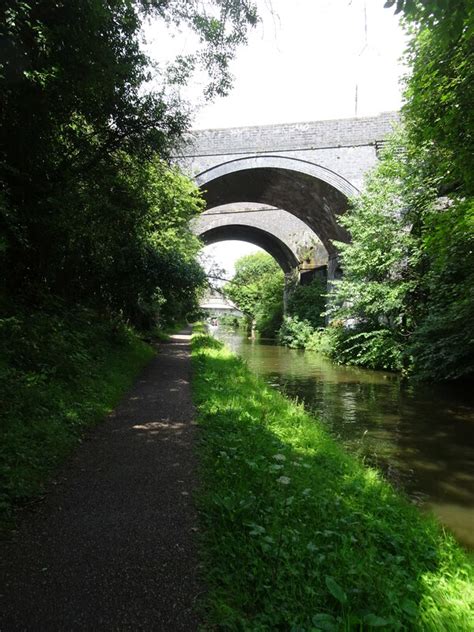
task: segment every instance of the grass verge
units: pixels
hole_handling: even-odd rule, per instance
[[[206,617],[209,629],[318,631],[387,629],[392,630],[468,631],[474,629],[474,593],[472,564],[455,542],[434,520],[423,516],[375,472],[348,455],[303,408],[270,389],[238,359],[213,338],[197,333],[193,338],[194,394],[200,428],[201,490],[198,498],[202,524],[201,546],[207,586]]]
[[[77,308],[69,311],[15,311],[14,315],[0,319],[0,436],[0,526],[3,530],[11,524],[15,508],[29,502],[40,494],[44,483],[77,443],[86,429],[100,420],[113,409],[124,392],[130,387],[139,371],[153,357],[154,351],[133,332],[122,325],[108,322],[90,310]]]

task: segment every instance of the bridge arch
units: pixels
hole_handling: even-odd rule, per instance
[[[195,179],[206,201],[208,210],[226,204],[245,202],[265,204],[284,209],[306,223],[309,227],[321,239],[330,257],[337,252],[332,240],[347,242],[350,238],[347,232],[338,222],[338,216],[344,213],[347,208],[349,198],[358,194],[358,190],[346,179],[330,169],[301,159],[274,155],[260,155],[237,158],[214,166],[200,173]]]
[[[283,210],[266,205],[243,203],[236,203],[207,210],[191,222],[191,230],[203,240],[206,245],[220,241],[233,240],[241,240],[251,243],[264,249],[275,258],[284,271],[288,272],[297,268],[307,271],[319,266],[327,265],[328,253],[316,234],[303,222],[294,215]]]
[[[203,230],[199,236],[205,245],[209,245],[223,241],[234,240],[251,243],[263,249],[275,259],[285,273],[291,273],[296,269],[299,263],[296,253],[291,250],[289,246],[273,234],[257,227],[253,226],[238,224],[226,224],[221,226],[211,227]]]

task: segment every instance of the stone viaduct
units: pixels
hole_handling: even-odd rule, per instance
[[[325,273],[330,280],[337,276],[337,249],[333,241],[349,241],[349,234],[338,222],[338,217],[346,211],[350,197],[358,196],[366,172],[376,164],[380,148],[398,119],[397,113],[384,113],[374,117],[224,129],[197,130],[190,134],[176,159],[182,168],[193,177],[203,192],[208,208],[193,224],[193,230],[207,244],[230,239],[249,241],[263,248],[275,257],[286,273],[325,267]]]

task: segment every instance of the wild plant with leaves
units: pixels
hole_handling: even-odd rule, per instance
[[[0,8],[0,399],[9,403],[1,410],[0,511],[37,493],[46,477],[77,441],[82,431],[111,408],[152,354],[129,325],[143,329],[185,319],[193,313],[205,275],[195,259],[199,245],[188,229],[189,220],[202,210],[202,201],[195,185],[170,164],[170,157],[190,123],[190,108],[177,97],[176,86],[187,77],[152,65],[140,46],[142,23],[149,17],[167,22],[171,30],[185,24],[197,33],[200,44],[187,61],[189,68],[205,67],[208,72],[207,98],[227,92],[230,86],[229,61],[256,20],[254,5],[246,0],[210,0],[205,3],[183,0],[21,0],[4,0]]]
[[[202,562],[207,591],[202,600],[208,628],[236,630],[320,630],[331,631],[354,630],[467,631],[473,628],[473,569],[469,559],[446,532],[397,493],[378,473],[347,454],[327,433],[322,422],[305,412],[303,406],[282,396],[249,370],[244,363],[213,338],[197,334],[193,340],[194,377],[193,384],[200,434],[201,485],[198,499],[202,528]]]
[[[424,158],[419,164],[419,190],[431,187],[436,191],[437,203],[425,206],[419,213],[415,227],[421,240],[420,290],[416,329],[408,350],[415,374],[424,379],[455,379],[474,375],[474,115],[472,105],[474,101],[474,5],[466,0],[417,4],[408,11],[407,18],[411,36],[408,59],[411,69],[407,82],[406,101],[403,111],[410,146]]]
[[[474,123],[471,104],[474,100],[474,7],[468,2],[387,1],[386,6],[403,11],[410,40],[407,59],[410,70],[406,79],[405,102],[402,113],[403,132],[395,135],[373,173],[369,175],[364,191],[342,222],[352,234],[352,244],[339,244],[345,279],[334,284],[329,310],[333,323],[323,337],[325,346],[336,359],[365,366],[398,370],[406,369],[418,377],[439,380],[471,376],[474,372],[474,253],[473,192]]]
[[[410,216],[407,210],[406,165],[399,155],[401,134],[390,142],[379,165],[368,177],[362,194],[354,200],[351,210],[341,219],[341,223],[350,231],[352,242],[348,244],[338,243],[344,275],[343,279],[332,283],[328,312],[335,328],[339,322],[339,333],[333,353],[339,360],[376,368],[399,370],[403,367],[403,346],[411,326],[410,315],[406,307],[416,287],[416,281],[411,272],[418,254],[416,238],[412,234]]]

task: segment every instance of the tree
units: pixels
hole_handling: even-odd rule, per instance
[[[473,62],[474,46],[474,6],[468,1],[388,0],[386,6],[396,5],[398,11],[403,11],[410,38],[408,57],[410,72],[406,80],[405,103],[403,110],[403,134],[394,137],[379,165],[368,178],[365,190],[342,221],[352,234],[352,244],[339,244],[345,277],[335,285],[330,313],[338,326],[329,329],[330,353],[339,360],[376,368],[407,369],[423,379],[451,379],[473,374],[474,341],[473,316],[474,305],[473,190],[474,122],[471,105],[474,100]]]
[[[409,349],[415,374],[426,379],[451,379],[474,374],[474,327],[473,323],[474,297],[474,227],[473,220],[474,188],[474,117],[472,105],[474,101],[474,5],[467,0],[422,0],[418,2],[405,2],[403,7],[411,36],[408,57],[411,70],[407,79],[403,113],[411,151],[421,157],[418,161],[418,190],[434,189],[439,199],[436,204],[422,205],[417,214],[416,229],[421,240],[419,300],[416,328]]]
[[[287,313],[290,316],[295,316],[300,320],[305,320],[314,328],[323,327],[325,322],[324,315],[326,304],[327,285],[326,281],[317,278],[307,285],[298,285],[292,292],[288,300]]]
[[[408,350],[410,354],[414,372],[420,379],[435,380],[451,380],[474,375],[474,202],[472,198],[468,200],[451,202],[443,211],[435,210],[425,218],[424,234],[422,244],[422,251],[426,264],[426,271],[421,280],[420,284],[426,299],[420,307],[420,315]]]
[[[274,336],[280,325],[283,313],[284,273],[272,257],[265,253],[255,253],[241,258],[236,262],[235,267],[236,272],[231,281],[224,286],[224,292],[238,307],[247,317],[249,324],[255,323],[258,331],[267,336]]]
[[[411,217],[409,211],[409,169],[400,154],[400,146],[404,140],[400,133],[386,146],[380,164],[368,175],[362,195],[353,200],[351,210],[340,220],[350,233],[353,240],[348,244],[338,243],[344,276],[333,284],[328,312],[338,333],[333,338],[333,355],[340,361],[376,368],[399,370],[403,367],[404,343],[413,325],[409,305],[418,283],[411,273],[418,254],[418,243],[412,232]]]
[[[189,111],[167,88],[169,73],[161,72],[162,89],[153,91],[148,86],[154,71],[138,45],[142,21],[148,16],[162,18],[174,29],[178,23],[188,23],[198,34],[202,45],[189,63],[205,63],[209,74],[208,96],[225,92],[229,87],[228,63],[237,46],[245,40],[247,28],[257,21],[253,4],[245,0],[210,0],[205,4],[180,0],[92,0],[85,2],[34,0],[5,0],[0,11],[0,277],[1,290],[8,295],[39,301],[42,294],[53,293],[68,300],[81,301],[131,317],[152,299],[151,282],[159,277],[163,287],[178,260],[189,268],[187,220],[201,208],[196,189],[192,191],[176,173],[164,166],[189,123]],[[170,256],[168,224],[175,222],[173,230],[174,258]],[[166,195],[156,193],[160,185],[167,189]],[[200,275],[187,274],[188,281]]]
[[[405,3],[406,19],[410,40],[407,58],[410,69],[406,82],[404,117],[411,144],[425,151],[424,166],[426,176],[435,179],[441,194],[449,192],[465,195],[474,195],[474,115],[472,105],[474,98],[474,5],[467,0],[434,1],[420,3]]]
[[[250,0],[207,0],[203,3],[198,0],[140,0],[139,4],[146,15],[158,16],[172,25],[179,26],[184,24],[197,33],[202,46],[190,54],[178,56],[166,73],[166,80],[176,84],[186,84],[195,70],[199,69],[207,73],[209,80],[204,90],[205,97],[209,99],[227,95],[232,86],[232,77],[229,70],[229,63],[240,45],[246,43],[248,28],[256,25],[258,20],[256,5]]]

